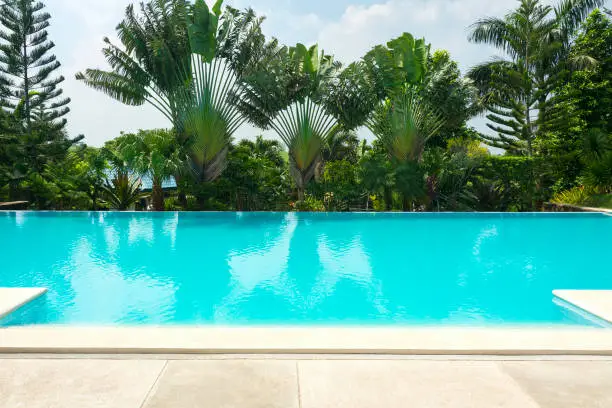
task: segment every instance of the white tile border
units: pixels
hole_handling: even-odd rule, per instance
[[[258,354],[322,354],[417,355],[579,355],[612,356],[612,329],[582,327],[514,328],[324,328],[235,327],[231,328],[214,327],[95,327],[87,328],[40,326],[12,327],[0,329],[0,353],[118,354],[224,354],[235,355]]]
[[[2,319],[28,303],[38,298],[47,292],[47,289],[43,288],[0,288],[0,319]]]
[[[554,296],[607,322],[612,324],[612,290],[556,290],[552,292]]]

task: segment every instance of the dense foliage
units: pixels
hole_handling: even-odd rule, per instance
[[[610,206],[612,187],[612,21],[598,9],[602,0],[559,0],[553,7],[536,0],[517,0],[517,8],[504,16],[482,18],[470,27],[469,40],[494,46],[505,56],[473,67],[465,77],[449,54],[406,32],[372,49],[360,59],[345,66],[315,45],[285,46],[263,35],[262,20],[251,9],[237,10],[218,1],[210,9],[203,0],[149,0],[128,8],[117,28],[117,45],[106,38],[103,52],[110,69],[86,69],[75,78],[125,105],[151,104],[168,121],[167,129],[152,129],[119,135],[100,148],[86,147],[81,137],[69,138],[64,127],[69,99],[62,98],[61,77],[53,75],[60,63],[49,52],[53,48],[46,31],[52,17],[45,13],[43,4],[30,0],[6,0],[2,6],[0,52],[0,201],[27,200],[32,209],[80,210],[361,211],[531,211],[543,209],[545,202]],[[234,140],[237,129],[246,123],[275,134],[276,141],[255,135],[251,140]],[[468,126],[470,119],[483,113],[493,134],[483,134]],[[359,140],[358,129],[368,128],[374,140]]]

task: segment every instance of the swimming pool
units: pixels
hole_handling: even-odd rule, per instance
[[[44,287],[50,290],[45,296],[5,319],[4,324],[126,325],[457,325],[461,326],[589,324],[553,302],[554,289],[612,289],[612,269],[610,265],[612,242],[612,217],[601,214],[313,214],[282,213],[100,213],[2,212],[0,216],[0,287]]]

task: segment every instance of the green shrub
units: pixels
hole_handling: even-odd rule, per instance
[[[484,159],[478,173],[483,179],[497,183],[497,189],[504,192],[507,207],[499,208],[498,211],[533,211],[539,209],[544,202],[549,201],[551,197],[550,193],[551,187],[555,182],[552,163],[543,158],[515,156],[492,156]]]
[[[579,186],[559,193],[555,195],[551,201],[558,204],[581,205],[588,201],[588,199],[592,196],[594,192],[591,188],[583,186]]]
[[[299,212],[325,212],[326,208],[323,202],[307,194],[303,201],[298,201],[294,203],[293,207],[294,211]]]

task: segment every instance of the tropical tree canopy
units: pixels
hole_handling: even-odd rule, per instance
[[[319,50],[317,45],[308,48],[301,43],[291,48],[280,48],[273,59],[267,60],[266,70],[261,70],[243,79],[244,93],[236,96],[237,105],[253,124],[273,129],[288,148],[291,172],[298,189],[299,198],[303,200],[305,187],[313,177],[320,159],[323,147],[338,129],[338,120],[326,108],[325,103],[328,87],[340,69],[340,65],[330,56]]]
[[[106,40],[102,51],[108,67],[87,69],[76,75],[81,82],[128,106],[152,105],[167,122],[167,128],[122,133],[100,148],[85,146],[83,136],[69,138],[65,124],[68,100],[62,97],[53,46],[45,32],[51,21],[42,4],[34,0],[5,0],[0,18],[0,201],[26,201],[31,209],[59,210],[336,211],[535,211],[549,208],[550,202],[612,207],[612,23],[600,0],[517,0],[515,9],[502,16],[482,18],[469,27],[469,41],[496,47],[500,57],[478,64],[464,76],[448,50],[437,50],[424,39],[406,32],[372,49],[360,58],[343,64],[316,45],[285,46],[261,32],[264,19],[249,9],[237,10],[218,0],[143,0],[127,7],[116,32],[117,41]],[[486,114],[490,133],[483,134],[470,125],[477,114]],[[482,144],[497,148],[490,153]]]
[[[479,87],[488,111],[489,127],[497,135],[482,137],[485,144],[519,154],[533,155],[533,142],[544,132],[552,130],[559,122],[560,112],[553,110],[555,98],[550,98],[552,92],[559,82],[566,79],[568,71],[572,66],[594,64],[594,60],[585,55],[570,57],[571,42],[577,28],[593,9],[604,4],[604,0],[561,0],[554,6],[545,5],[539,0],[519,0],[519,7],[502,18],[492,17],[481,19],[472,25],[469,40],[475,43],[492,45],[505,54],[506,58],[498,58],[472,68],[469,75]]]
[[[172,130],[156,129],[147,131],[142,130],[135,134],[128,134],[121,136],[117,142],[117,147],[128,166],[140,175],[150,178],[152,182],[152,190],[153,208],[157,211],[164,211],[164,194],[162,188],[162,184],[177,174],[186,172],[189,165],[184,151],[178,143]]]
[[[117,28],[123,47],[118,47],[106,40],[107,46],[103,51],[111,68],[110,72],[92,68],[76,75],[78,79],[122,102],[130,105],[151,104],[167,118],[175,129],[178,142],[190,152],[194,173],[201,181],[211,181],[218,177],[224,169],[228,145],[234,133],[246,119],[231,101],[231,95],[241,94],[239,79],[250,72],[262,60],[276,52],[276,40],[267,44],[261,30],[262,19],[255,16],[252,10],[239,11],[230,7],[222,8],[222,1],[217,1],[211,10],[203,0],[197,0],[192,6],[183,0],[153,0],[140,4],[140,16],[135,15],[134,6],[127,6],[125,19]]]

